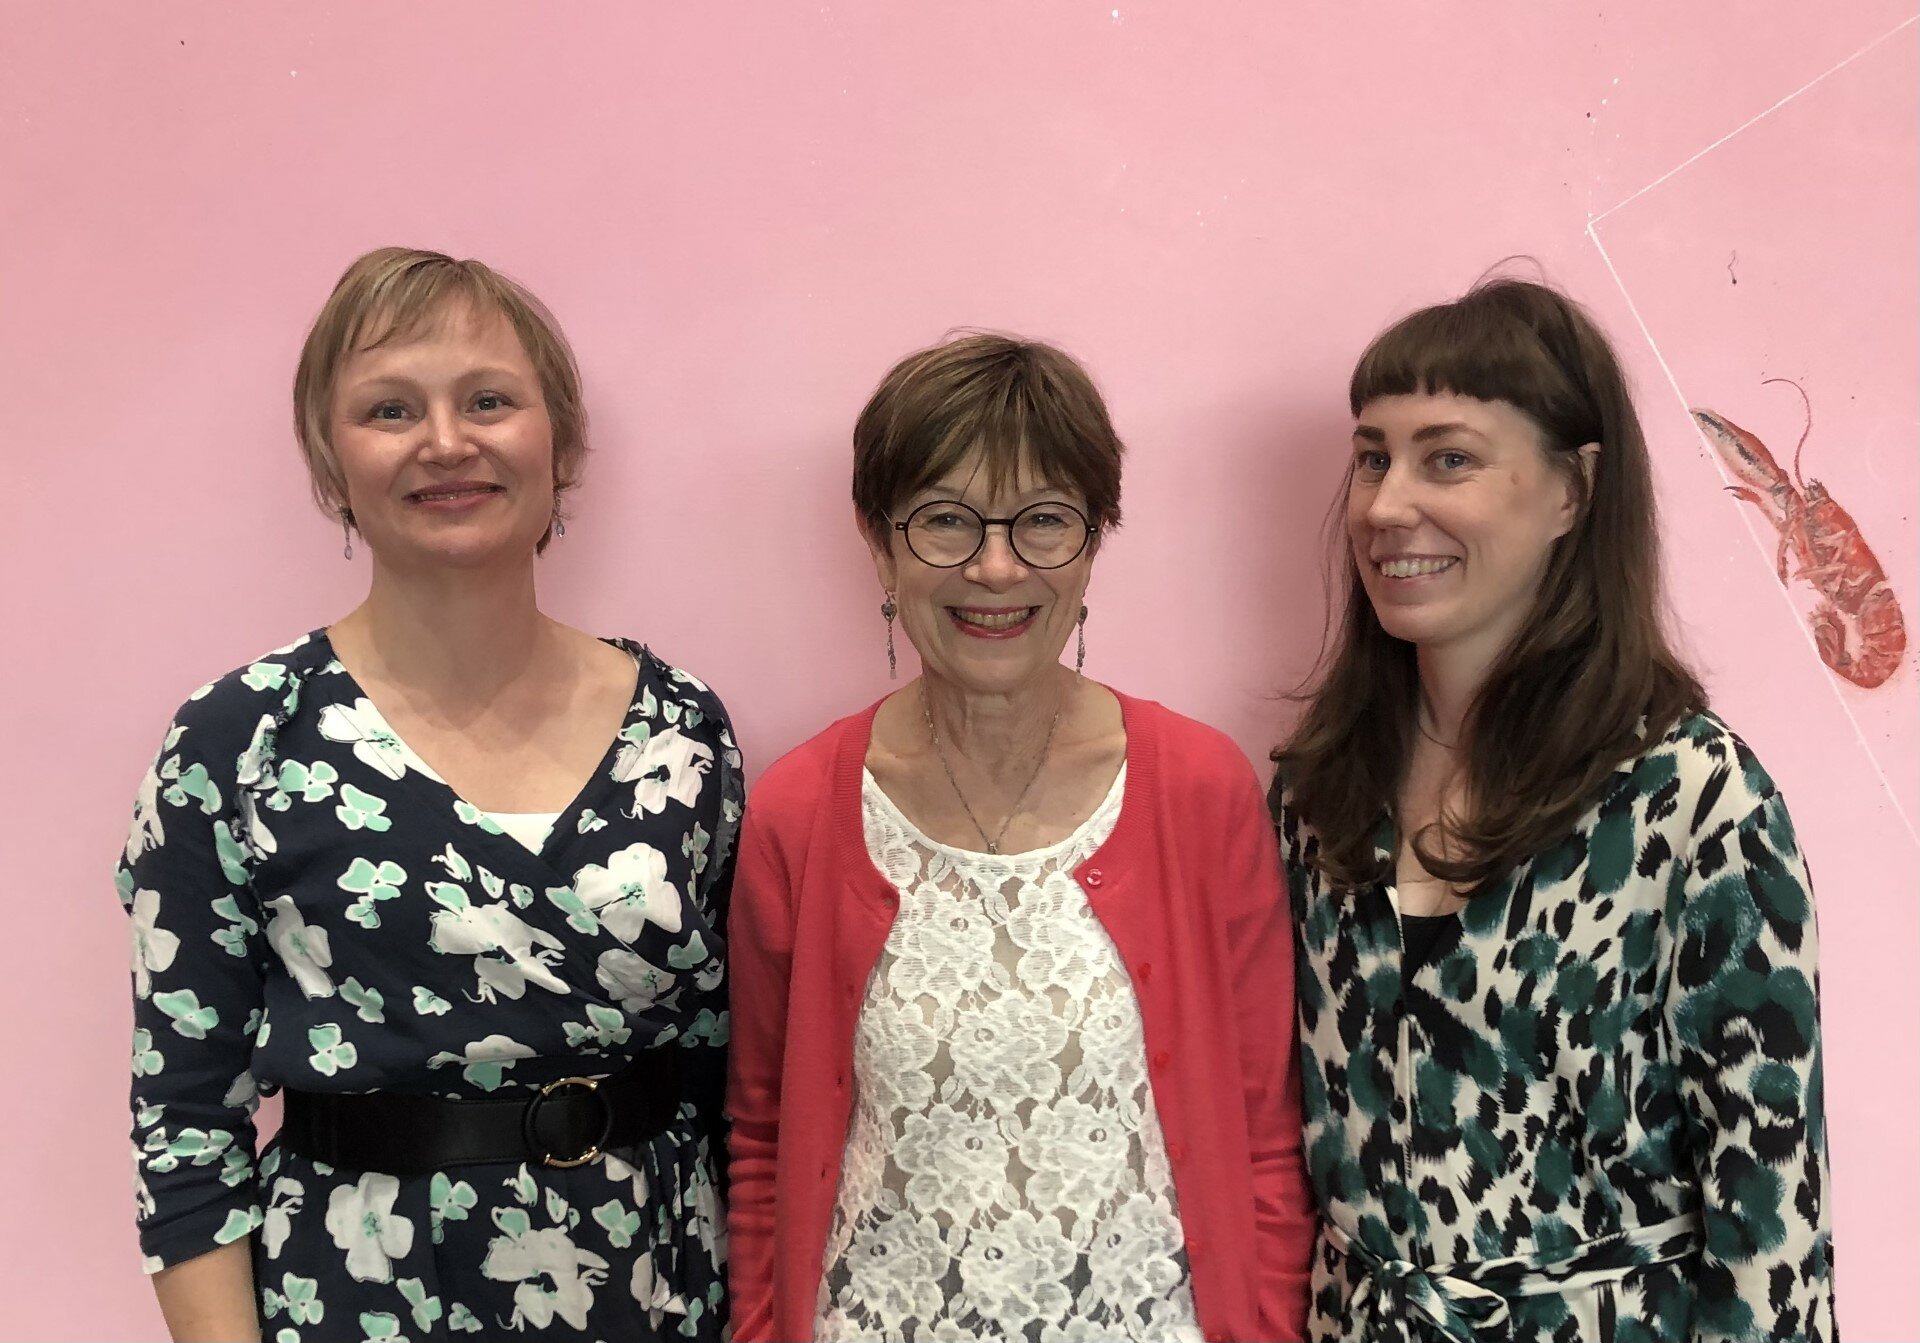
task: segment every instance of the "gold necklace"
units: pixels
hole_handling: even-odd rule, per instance
[[[1065,695],[1054,712],[1035,767],[1000,828],[994,835],[989,836],[961,790],[935,726],[923,679],[920,686],[924,718],[932,744],[957,799],[986,846],[987,854],[999,856],[999,845],[1044,768],[1065,702]]]

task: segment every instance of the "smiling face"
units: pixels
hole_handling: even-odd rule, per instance
[[[917,558],[898,529],[889,526],[883,539],[867,536],[882,586],[894,593],[902,625],[929,675],[946,680],[966,694],[1010,695],[1038,687],[1059,663],[1061,652],[1077,621],[1096,547],[1090,544],[1071,562],[1051,570],[1030,567],[1013,551],[1006,526],[991,525],[979,552],[966,564],[942,569]],[[903,522],[921,505],[938,500],[959,501],[986,518],[1009,518],[1035,504],[1058,502],[1085,514],[1089,506],[1074,491],[1047,484],[1026,468],[997,492],[989,492],[977,455],[899,503],[891,512],[893,521]],[[1039,510],[1041,525],[1073,525],[1071,517],[1054,517]],[[960,520],[935,518],[932,525],[954,525]]]
[[[412,336],[349,354],[340,367],[330,402],[330,441],[340,466],[355,524],[382,563],[395,568],[446,566],[466,568],[530,560],[554,512],[553,433],[537,372],[505,315],[461,302],[439,311]]]
[[[1454,649],[1486,667],[1506,648],[1533,608],[1555,543],[1578,519],[1579,494],[1573,479],[1549,460],[1537,426],[1514,406],[1446,393],[1385,396],[1362,406],[1353,435],[1354,466],[1348,489],[1347,524],[1353,556],[1374,610],[1387,633],[1430,650]],[[1590,465],[1593,451],[1581,450]]]

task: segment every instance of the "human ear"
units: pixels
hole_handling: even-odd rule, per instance
[[[891,593],[897,591],[897,563],[891,549],[891,528],[881,536],[876,535],[866,515],[856,505],[854,512],[856,525],[869,550],[875,566],[877,576],[884,591]]]

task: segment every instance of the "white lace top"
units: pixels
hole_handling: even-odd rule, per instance
[[[867,987],[854,1044],[856,1098],[825,1255],[816,1326],[817,1339],[1024,1340],[1034,1343],[1130,1338],[1166,1343],[1199,1339],[1170,1165],[1147,1078],[1143,1027],[1131,980],[1072,872],[1112,833],[1124,795],[1125,767],[1094,814],[1063,843],[1023,854],[994,856],[942,846],[915,829],[868,773],[863,788],[864,829],[869,854],[901,895],[898,915]]]

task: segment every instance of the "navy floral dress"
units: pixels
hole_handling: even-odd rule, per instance
[[[1406,972],[1396,894],[1386,883],[1355,891],[1331,888],[1317,866],[1318,839],[1277,787],[1274,801],[1298,934],[1298,989],[1308,1166],[1324,1219],[1313,1268],[1309,1339],[1396,1343],[1831,1343],[1836,1336],[1813,899],[1784,800],[1751,751],[1712,714],[1692,714],[1615,771],[1573,831],[1470,902],[1417,971]],[[1397,844],[1390,820],[1378,833],[1376,857],[1389,871]]]
[[[718,1077],[725,1038],[724,915],[742,794],[741,762],[722,706],[705,686],[636,645],[614,640],[636,663],[636,691],[619,735],[536,854],[455,793],[397,738],[318,632],[202,689],[180,710],[141,789],[117,884],[134,929],[133,1143],[140,1238],[150,1272],[249,1236],[267,1340],[422,1339],[523,1331],[550,1338],[721,1338],[724,1332],[724,1219],[714,1181],[718,1112],[697,1083],[666,1133],[577,1169],[477,1164],[417,1179],[333,1169],[270,1144],[255,1158],[256,1098],[285,1086],[312,1092],[409,1091],[459,1099],[525,1093],[565,1075],[609,1075],[647,1048],[681,1048],[689,1076]]]

